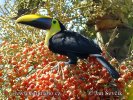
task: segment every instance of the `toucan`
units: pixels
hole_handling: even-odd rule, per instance
[[[84,36],[76,32],[71,31],[66,29],[65,27],[58,19],[47,16],[40,15],[34,14],[28,14],[30,15],[25,15],[20,17],[15,21],[18,23],[19,23],[35,27],[41,29],[45,30],[47,31],[45,39],[45,45],[47,45],[50,50],[54,53],[55,53],[67,56],[69,59],[68,64],[77,64],[77,62],[78,58],[82,59],[86,59],[90,56],[95,56],[98,61],[99,62],[105,67],[113,78],[117,79],[121,76],[119,74],[113,66],[101,55],[102,51],[98,45],[91,39]]]

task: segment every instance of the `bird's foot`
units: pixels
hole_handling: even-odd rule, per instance
[[[69,61],[64,63],[71,65],[76,65],[77,63],[77,61],[73,60],[69,60]]]
[[[72,65],[68,62],[64,62],[65,65]]]

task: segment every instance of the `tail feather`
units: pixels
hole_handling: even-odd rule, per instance
[[[119,74],[111,64],[107,61],[106,61],[104,57],[100,56],[96,56],[96,58],[108,71],[113,78],[117,79],[121,76]]]

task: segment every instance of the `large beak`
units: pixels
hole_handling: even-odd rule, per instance
[[[51,28],[51,26],[52,18],[47,16],[38,15],[32,14],[28,15],[25,15],[20,17],[15,21],[18,23],[29,25],[37,28],[47,30]]]

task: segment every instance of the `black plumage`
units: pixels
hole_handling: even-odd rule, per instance
[[[104,59],[105,58],[101,56],[102,51],[98,45],[92,40],[89,38],[87,38],[78,33],[71,31],[65,30],[61,30],[61,31],[52,36],[49,41],[49,48],[52,52],[68,56],[69,60],[68,63],[71,64],[76,64],[77,62],[77,58],[86,59],[87,59],[88,56],[93,55],[94,55],[99,62],[106,68],[113,78],[119,78],[119,74],[111,64]]]
[[[85,38],[85,37],[75,32],[64,30],[62,31],[57,33],[53,36],[50,38],[49,43],[49,49],[55,53],[57,53],[68,56],[70,60],[69,63],[72,64],[76,64],[77,62],[77,57],[82,58],[80,59],[86,58],[91,54],[101,54],[102,51],[101,50],[99,46],[93,42],[93,40]]]

